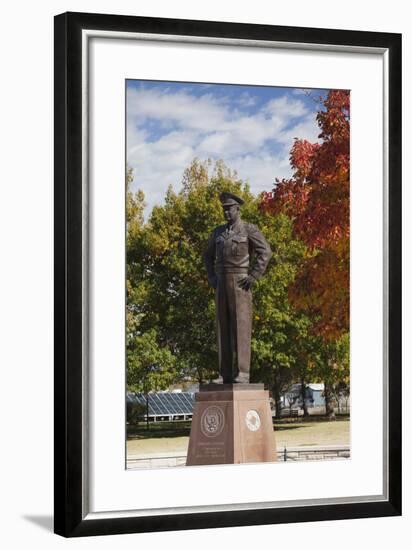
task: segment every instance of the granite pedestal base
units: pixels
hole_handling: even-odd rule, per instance
[[[186,465],[203,465],[272,462],[277,460],[276,449],[268,391],[264,390],[263,384],[209,384],[200,386],[200,390],[196,395]]]

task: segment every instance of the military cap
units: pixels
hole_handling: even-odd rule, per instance
[[[244,200],[231,193],[227,192],[222,192],[219,197],[222,204],[222,206],[238,205],[242,205],[244,204]]]

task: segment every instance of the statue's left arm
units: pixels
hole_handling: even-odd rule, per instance
[[[255,262],[249,274],[256,280],[258,280],[265,273],[267,266],[272,255],[272,252],[269,244],[261,232],[254,225],[250,224],[248,228],[248,236],[251,243],[252,249],[255,256]]]

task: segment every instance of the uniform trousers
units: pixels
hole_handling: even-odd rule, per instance
[[[224,382],[230,383],[237,375],[249,377],[251,352],[252,312],[252,295],[250,290],[243,290],[238,285],[239,280],[245,277],[248,273],[229,273],[225,272],[217,275],[216,302],[216,314],[218,341],[219,361],[220,372]]]

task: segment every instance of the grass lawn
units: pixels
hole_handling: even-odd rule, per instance
[[[321,419],[316,419],[300,420],[294,419],[293,422],[277,421],[274,424],[275,436],[278,449],[285,447],[343,445],[350,445],[350,422],[349,417],[344,417],[339,417],[334,421],[329,421]]]
[[[349,417],[339,417],[334,421],[328,421],[320,417],[314,417],[304,420],[300,418],[279,420],[274,422],[274,434],[278,450],[284,447],[309,446],[345,445],[350,444],[350,424]],[[166,457],[168,453],[180,453],[184,455],[187,451],[190,428],[190,422],[163,422],[149,425],[151,430],[147,430],[145,425],[140,425],[136,427],[128,427],[127,453],[129,457],[147,456],[153,454],[162,454]]]

